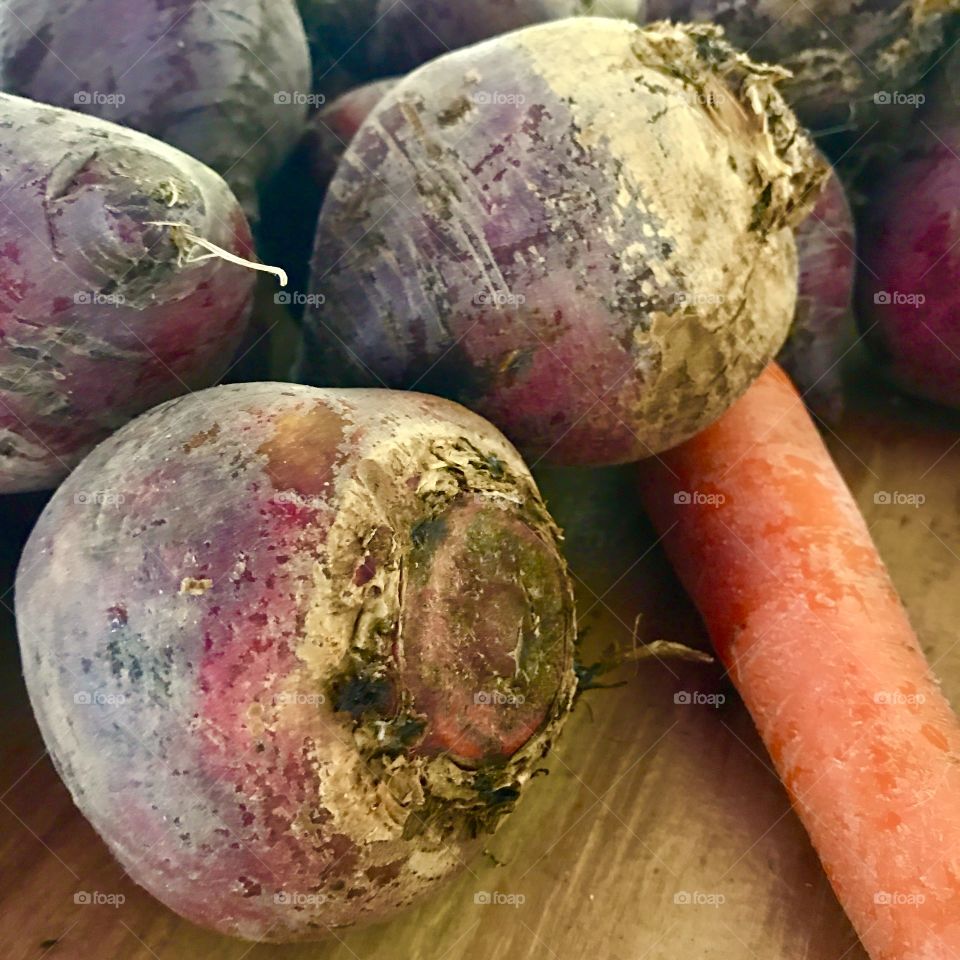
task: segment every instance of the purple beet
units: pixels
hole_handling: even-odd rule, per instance
[[[0,177],[5,195],[0,211],[0,493],[53,488],[94,445],[151,405],[216,382],[227,369],[245,331],[252,304],[254,273],[218,258],[196,259],[207,252],[188,237],[198,237],[243,258],[252,256],[249,227],[237,201],[221,178],[195,159],[145,135],[93,118],[15,97],[0,94]],[[184,223],[192,234],[159,223]]]
[[[360,127],[371,111],[398,82],[395,78],[388,78],[360,86],[343,94],[312,115],[308,122],[305,138],[305,147],[308,152],[311,173],[314,183],[324,192],[333,177],[344,153]]]
[[[521,27],[576,16],[623,17],[639,23],[645,16],[645,0],[403,0],[298,0],[311,46],[316,90],[331,98],[368,80],[404,73],[440,55]]]
[[[730,40],[755,58],[783,64],[795,74],[784,86],[784,94],[806,125],[817,130],[848,125],[864,132],[873,122],[891,119],[901,106],[908,115],[914,107],[905,101],[949,39],[960,4],[953,0],[784,0],[648,0],[648,17],[713,22],[723,26]]]
[[[6,0],[0,6],[0,81],[2,89],[43,102],[80,111],[137,129],[187,152],[223,175],[251,214],[255,209],[256,184],[281,162],[300,137],[310,91],[309,57],[304,30],[292,0]]]
[[[866,267],[859,272],[857,296],[859,325],[887,374],[908,393],[960,409],[960,218],[957,214],[957,199],[960,194],[960,127],[954,102],[947,100],[934,104],[924,117],[924,125],[918,125],[909,151],[874,190],[862,230],[860,253]]]
[[[29,539],[16,582],[17,621],[27,685],[44,739],[74,799],[132,877],[179,914],[225,934],[270,941],[318,939],[339,929],[383,919],[451,877],[517,803],[573,706],[576,627],[572,587],[559,548],[559,534],[520,456],[488,422],[437,397],[263,383],[218,388],[171,401],[128,425],[93,452],[56,493]]]
[[[788,341],[778,359],[792,377],[809,405],[817,412],[830,419],[838,418],[843,408],[841,367],[843,355],[852,343],[854,330],[852,303],[856,269],[856,232],[852,212],[839,176],[832,172],[810,216],[797,227],[796,236],[800,273],[797,313]]]
[[[348,148],[327,196],[318,226],[312,292],[323,306],[309,307],[300,375],[315,383],[343,381],[428,390],[459,400],[489,417],[532,457],[563,463],[614,463],[638,459],[683,441],[723,413],[776,354],[786,337],[796,306],[796,258],[792,227],[806,212],[824,170],[774,87],[780,73],[737,56],[712,26],[640,29],[623,21],[584,17],[528,28],[435,60],[402,81],[378,104]]]
[[[639,23],[645,18],[645,0],[471,0],[405,0],[401,3],[381,0],[376,23],[369,38],[369,55],[372,63],[388,64],[396,73],[404,73],[430,60],[456,49],[523,27],[568,17],[587,15],[626,19]]]

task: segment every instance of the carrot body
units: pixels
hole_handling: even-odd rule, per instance
[[[901,603],[855,503],[790,382],[774,365],[718,423],[669,455],[641,466],[641,496],[682,580],[703,615],[716,648],[748,708],[841,901],[873,960],[948,960],[960,953],[960,726],[928,666]]]

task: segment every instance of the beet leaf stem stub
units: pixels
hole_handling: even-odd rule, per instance
[[[197,235],[189,225],[180,222],[168,221],[151,221],[148,225],[163,226],[171,228],[171,232],[176,231],[184,240],[193,245],[211,251],[206,254],[196,256],[192,255],[185,257],[183,263],[198,263],[213,258],[219,258],[246,268],[272,274],[278,278],[281,287],[287,286],[288,280],[286,272],[281,268],[263,264],[240,257]]]

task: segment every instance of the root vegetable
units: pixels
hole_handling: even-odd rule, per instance
[[[528,28],[431,62],[398,84],[374,109],[343,158],[320,215],[311,290],[325,305],[309,308],[300,377],[318,384],[335,378],[425,390],[456,398],[494,421],[528,455],[561,463],[614,463],[636,459],[679,443],[719,416],[774,356],[786,337],[796,306],[796,258],[792,227],[806,213],[824,170],[774,88],[780,73],[735,54],[712,26],[639,29],[623,21],[585,18]]]
[[[855,503],[788,379],[774,367],[713,427],[664,458],[641,466],[642,497],[681,579],[703,615],[714,644],[752,716],[840,899],[873,960],[922,960],[960,956],[960,879],[955,866],[960,858],[960,724],[940,690]]]
[[[310,85],[309,55],[304,31],[293,0],[145,0],[131,4],[113,0],[5,0],[0,6],[0,80],[5,91],[104,118],[147,133],[193,155],[223,175],[252,215],[256,210],[256,186],[293,148],[302,131]]]
[[[0,181],[5,185],[0,210],[0,493],[51,488],[98,442],[134,416],[158,402],[213,383],[223,374],[244,334],[252,302],[254,273],[217,257],[194,263],[194,254],[205,254],[184,231],[156,225],[164,221],[184,222],[198,236],[242,257],[251,257],[249,227],[226,183],[201,163],[157,141],[107,122],[0,94]]]
[[[388,78],[350,90],[326,105],[310,117],[299,145],[261,193],[261,216],[257,232],[258,247],[267,261],[287,264],[293,289],[303,293],[309,284],[309,265],[319,214],[326,191],[343,154],[358,128],[370,111],[396,81]],[[300,298],[282,297],[292,315],[301,316],[304,305]]]
[[[406,0],[403,4],[381,0],[376,23],[369,41],[370,62],[388,64],[392,72],[405,73],[430,60],[456,49],[531,25],[576,16],[590,15],[626,19],[636,22],[645,18],[645,0],[482,0],[464,4],[461,0]]]
[[[209,390],[170,402],[128,425],[94,451],[54,496],[31,536],[17,575],[16,608],[28,689],[47,746],[76,801],[133,878],[181,915],[227,934],[273,941],[316,939],[334,929],[385,917],[456,872],[481,835],[507,815],[560,729],[574,691],[574,602],[555,527],[518,453],[487,422],[452,403],[425,395],[320,390],[285,384],[246,384]]]
[[[369,33],[378,16],[378,0],[297,0],[309,45],[312,65],[314,90],[330,99],[379,75],[385,75],[390,72],[385,68],[380,73],[368,63],[366,44]]]
[[[956,282],[960,272],[960,223],[955,208],[960,190],[960,123],[956,120],[955,107],[941,109],[928,115],[923,126],[915,127],[910,150],[876,185],[864,217],[860,254],[866,266],[859,273],[857,288],[858,320],[868,342],[887,375],[908,393],[960,409],[960,291]]]
[[[383,98],[398,82],[396,78],[387,78],[358,87],[343,94],[314,114],[309,120],[305,140],[310,159],[311,171],[314,181],[324,192],[332,179],[343,155],[359,129],[370,113]]]
[[[789,339],[778,359],[800,389],[806,402],[819,414],[835,420],[842,412],[843,404],[841,365],[843,357],[854,341],[853,295],[856,272],[856,234],[853,216],[844,188],[837,174],[833,171],[818,199],[811,215],[796,228],[796,237],[799,266],[799,292],[796,315]]]
[[[723,27],[730,41],[756,58],[782,64],[794,74],[784,85],[784,94],[805,124],[818,131],[842,125],[864,132],[873,124],[895,114],[901,101],[918,84],[952,34],[960,4],[954,0],[786,0],[648,0],[648,17],[715,22]]]
[[[575,16],[592,15],[643,20],[646,0],[444,0],[348,0],[298,0],[311,45],[316,89],[331,97],[368,80],[406,72],[444,53],[526,26]]]

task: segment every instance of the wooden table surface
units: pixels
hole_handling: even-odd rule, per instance
[[[22,686],[10,614],[4,610],[0,702],[4,720],[0,749],[0,956],[14,960],[82,960],[124,958],[131,960],[392,960],[398,958],[665,960],[680,957],[701,960],[865,960],[863,952],[830,889],[742,706],[716,666],[649,662],[619,669],[617,689],[592,691],[583,698],[550,764],[551,775],[536,780],[516,813],[488,843],[488,852],[440,895],[387,924],[336,937],[325,943],[284,947],[243,943],[205,932],[172,914],[131,882],[75,808],[46,756]],[[827,440],[860,503],[948,696],[960,707],[960,417],[896,399],[858,368],[849,413]],[[542,487],[567,534],[569,556],[577,579],[588,660],[631,645],[638,616],[640,641],[662,638],[705,647],[703,629],[668,569],[630,490],[630,470],[541,472]],[[676,704],[675,693],[696,691],[723,695],[721,707]],[[516,894],[514,906],[476,903],[477,893]],[[78,893],[114,894],[120,905],[84,904]],[[882,502],[900,494],[925,502],[912,505]],[[2,585],[5,605],[12,603],[9,570]]]

